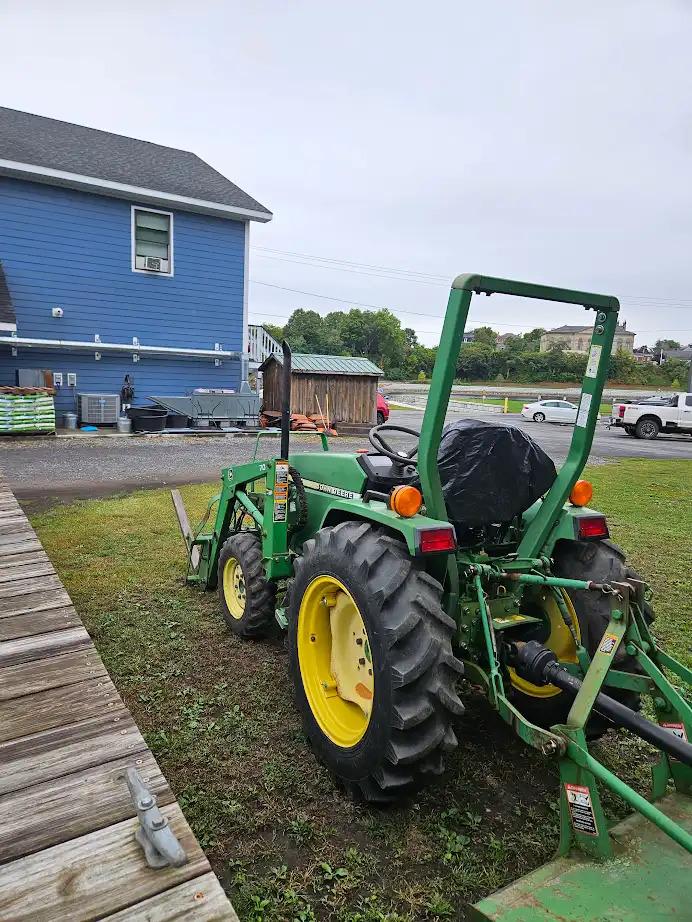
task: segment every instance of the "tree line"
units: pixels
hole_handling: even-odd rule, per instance
[[[284,327],[264,323],[268,332],[278,340],[286,338],[295,352],[366,357],[381,367],[390,380],[425,380],[432,375],[437,349],[420,344],[414,329],[402,327],[398,318],[389,310],[366,311],[355,309],[333,312],[323,316],[312,310],[296,309]],[[568,352],[560,344],[544,352],[540,352],[540,339],[545,330],[538,327],[526,333],[507,336],[498,349],[498,334],[489,325],[474,329],[474,341],[461,345],[456,365],[456,379],[464,381],[513,382],[517,383],[572,382],[580,380],[584,375],[587,355]],[[620,383],[682,387],[687,377],[686,362],[668,360],[663,365],[638,363],[631,354],[620,351],[610,357],[609,380]],[[654,348],[680,348],[680,344],[671,340],[659,340]]]

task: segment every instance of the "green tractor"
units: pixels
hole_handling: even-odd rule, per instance
[[[688,796],[692,779],[692,710],[678,686],[692,683],[692,672],[661,650],[651,632],[650,590],[609,537],[606,517],[589,507],[591,486],[580,478],[592,444],[620,307],[614,297],[466,274],[453,282],[421,432],[384,423],[369,431],[370,451],[353,454],[333,452],[323,434],[321,452],[289,451],[290,349],[283,343],[284,398],[280,458],[237,465],[222,471],[221,492],[211,502],[201,527],[192,531],[177,491],[173,496],[188,551],[188,581],[218,592],[227,627],[242,638],[260,638],[278,623],[287,633],[290,674],[304,729],[313,749],[350,796],[364,802],[388,805],[441,775],[445,756],[459,745],[454,722],[464,709],[458,689],[464,677],[485,690],[489,703],[523,741],[560,765],[561,834],[557,861],[477,905],[477,918],[524,920],[601,918],[603,901],[629,895],[635,907],[617,919],[682,918],[690,906],[690,863],[692,814]],[[514,427],[479,423],[443,428],[460,346],[473,294],[501,294],[574,304],[596,313],[576,423],[568,455],[559,472],[527,436]],[[639,795],[594,757],[587,743],[613,727],[625,728],[657,748],[650,800]],[[638,814],[625,830],[610,828],[601,806],[599,783],[626,800]],[[606,883],[584,885],[583,857],[620,860]],[[645,890],[667,862],[671,873],[654,912]],[[652,720],[639,713],[646,696]]]

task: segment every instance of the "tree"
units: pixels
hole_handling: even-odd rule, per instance
[[[494,349],[496,345],[498,335],[490,326],[482,326],[477,328],[473,331],[474,335],[474,344],[480,344],[489,346]]]
[[[284,335],[284,327],[273,324],[265,323],[261,324],[264,328],[273,338],[279,342],[283,339]]]
[[[677,350],[681,349],[681,344],[675,340],[669,339],[658,339],[654,345],[654,350],[659,351],[662,349],[667,350]]]

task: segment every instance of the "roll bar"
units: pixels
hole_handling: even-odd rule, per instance
[[[619,302],[617,297],[466,273],[453,280],[421,431],[418,467],[427,515],[448,522],[437,462],[437,454],[454,378],[457,360],[473,294],[501,294],[575,304],[597,311],[581,392],[577,419],[566,461],[525,533],[518,550],[519,557],[535,557],[542,547],[588,458],[598,417],[617,321]]]

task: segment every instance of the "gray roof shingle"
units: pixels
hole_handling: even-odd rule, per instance
[[[259,220],[271,220],[271,212],[193,153],[104,131],[0,106],[0,159],[35,166],[39,168],[50,169],[185,197],[256,212]],[[15,176],[10,167],[4,167],[0,172]]]
[[[0,324],[16,324],[16,317],[5,275],[1,261],[0,263]]]

